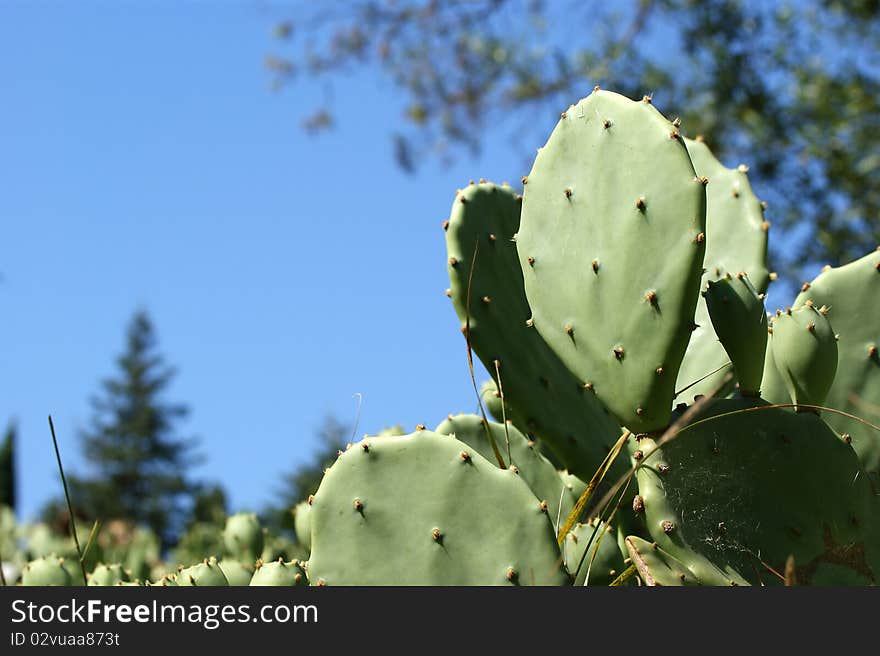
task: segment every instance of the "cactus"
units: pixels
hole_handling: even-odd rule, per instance
[[[311,535],[310,512],[311,508],[310,501],[304,501],[297,504],[294,510],[294,527],[297,540],[308,552],[311,548]]]
[[[746,274],[742,272],[734,276],[728,276],[715,282],[709,282],[703,295],[713,328],[724,349],[729,356],[738,380],[741,394],[749,396],[758,396],[762,379],[768,333],[767,315],[762,301]]]
[[[248,566],[237,560],[229,558],[225,558],[217,562],[227,580],[229,585],[237,587],[248,586],[252,579],[254,572],[254,566]]]
[[[827,268],[814,280],[805,284],[793,305],[798,308],[810,301],[814,307],[830,307],[829,317],[838,336],[838,363],[837,372],[825,402],[827,406],[859,416],[865,416],[876,423],[877,407],[880,402],[880,355],[877,350],[880,343],[880,252],[874,251],[853,262],[837,268]],[[880,434],[862,423],[838,414],[826,413],[824,419],[840,433],[848,434],[864,468],[875,476],[880,475]]]
[[[660,429],[668,425],[677,374],[692,331],[705,249],[706,193],[704,182],[696,174],[678,130],[648,102],[635,102],[617,94],[598,90],[565,112],[546,145],[540,150],[525,185],[521,224],[516,242],[534,327],[583,385],[588,385],[622,425],[638,433]]]
[[[578,524],[566,535],[563,547],[564,561],[567,569],[575,578],[574,585],[608,586],[626,567],[623,556],[618,546],[615,530],[609,525],[595,520],[588,523]]]
[[[769,222],[764,220],[764,206],[752,191],[747,175],[748,167],[741,165],[734,169],[725,167],[702,140],[684,139],[697,175],[707,179],[706,237],[706,251],[703,267],[702,288],[727,276],[745,272],[760,295],[766,291],[771,279],[767,264]],[[675,384],[678,391],[687,388],[687,398],[714,392],[722,382],[730,367],[726,367],[728,356],[717,340],[704,298],[699,298],[694,319],[695,326]]]
[[[88,586],[110,586],[115,585],[120,582],[127,582],[131,580],[130,574],[124,569],[122,565],[117,563],[111,564],[104,564],[102,563],[97,565],[93,571],[89,574],[88,581]]]
[[[562,584],[568,581],[547,511],[514,469],[501,470],[473,448],[450,436],[422,430],[408,436],[363,440],[344,452],[326,473],[311,505],[312,551],[308,569],[311,585],[465,585]]]
[[[656,543],[650,543],[637,536],[628,536],[625,541],[631,562],[636,568],[640,577],[647,586],[677,586],[700,585],[700,583],[683,563],[679,561],[659,547]]]
[[[308,585],[307,575],[300,562],[295,560],[286,563],[282,557],[275,561],[267,563],[257,561],[256,570],[248,585],[255,586],[304,586]]]
[[[536,449],[536,445],[527,438],[511,424],[505,426],[495,422],[484,423],[482,418],[476,415],[459,414],[450,416],[436,427],[435,432],[444,435],[450,435],[469,446],[490,462],[495,463],[495,458],[488,441],[487,430],[492,434],[501,451],[506,464],[515,467],[538,500],[546,503],[549,516],[556,526],[560,517],[563,522],[574,506],[576,499],[560,478],[555,466]]]
[[[775,365],[789,393],[792,402],[801,410],[801,406],[822,406],[836,374],[838,362],[837,338],[826,315],[827,307],[816,308],[811,302],[793,310],[789,308],[786,312],[779,311],[773,320],[771,330],[772,352]]]
[[[264,534],[256,515],[252,513],[238,513],[227,518],[223,536],[224,543],[228,552],[240,560],[247,562],[254,562],[262,553],[264,546]]]
[[[643,514],[648,534],[663,550],[686,566],[695,579],[704,584],[778,584],[789,555],[794,557],[800,583],[816,583],[826,563],[845,568],[865,584],[880,580],[880,546],[871,538],[872,524],[879,517],[874,493],[851,446],[813,413],[797,414],[770,406],[760,399],[740,398],[716,401],[695,416],[673,440],[659,447],[650,437],[630,441],[630,453],[637,470],[640,497],[639,512]]]
[[[64,559],[51,555],[41,557],[26,564],[23,569],[21,577],[21,585],[26,586],[69,586],[73,584],[73,579],[64,566]],[[78,580],[82,580],[81,574]]]
[[[528,325],[530,314],[514,239],[519,228],[521,198],[508,187],[480,181],[459,191],[445,226],[451,298],[463,331],[467,328],[471,345],[494,379],[498,375],[495,364],[497,360],[507,406],[505,410],[525,434],[541,439],[568,469],[582,476],[591,476],[619,434],[618,427],[602,406],[567,369],[535,330]],[[493,414],[497,419],[503,414],[499,407]]]
[[[187,568],[181,568],[176,577],[177,586],[197,586],[201,587],[216,586],[228,586],[229,582],[220,567],[216,558],[212,556],[203,560],[203,562]]]

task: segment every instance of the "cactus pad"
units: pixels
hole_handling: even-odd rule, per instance
[[[715,333],[729,356],[739,382],[741,394],[749,396],[757,396],[761,386],[768,335],[767,317],[763,302],[745,273],[741,272],[735,276],[729,276],[708,284],[703,296]]]
[[[784,312],[779,312],[772,322],[772,352],[775,366],[789,393],[793,404],[822,406],[835,377],[838,364],[837,338],[826,314],[827,308],[817,308],[810,303]]]
[[[649,437],[630,445],[633,462],[639,464],[637,474],[648,531],[659,546],[686,566],[702,584],[720,585],[745,579],[754,584],[779,584],[788,556],[793,554],[800,583],[812,584],[817,573],[829,563],[849,570],[868,581],[880,579],[880,561],[869,537],[877,503],[867,477],[860,469],[855,452],[814,413],[797,414],[770,406],[760,399],[739,398],[715,401],[672,440],[655,451],[656,444]]]
[[[831,310],[828,315],[839,337],[837,346],[839,361],[836,376],[826,399],[825,405],[862,417],[874,423],[879,423],[877,409],[880,404],[880,280],[880,252],[875,251],[857,260],[838,268],[827,269],[806,286],[794,302],[796,307],[812,300],[814,307],[828,306]],[[836,414],[826,413],[824,419],[839,432],[851,435],[853,445],[865,469],[875,475],[880,474],[880,433],[859,422]]]
[[[535,328],[581,383],[589,386],[623,426],[637,432],[655,431],[668,425],[677,374],[692,331],[705,250],[706,189],[696,174],[678,130],[648,102],[635,102],[612,92],[596,91],[565,112],[545,146],[539,152],[525,186],[521,225],[516,242]]]
[[[455,438],[424,430],[402,437],[362,440],[343,453],[325,475],[312,504],[312,551],[308,568],[311,585],[462,585],[561,584],[568,583],[550,519],[519,474],[498,467]]]
[[[457,194],[446,228],[446,241],[448,256],[449,294],[463,329],[468,325],[471,346],[493,377],[497,377],[495,364],[498,360],[507,416],[528,434],[541,439],[568,469],[582,476],[591,476],[619,434],[618,425],[579,379],[575,378],[528,322],[531,314],[523,285],[523,275],[513,239],[520,225],[521,198],[508,187],[487,182],[468,186]],[[494,417],[501,416],[500,408],[495,408]]]

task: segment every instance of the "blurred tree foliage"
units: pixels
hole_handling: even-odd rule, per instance
[[[775,241],[774,257],[784,272],[800,275],[808,264],[838,264],[863,254],[880,240],[880,0],[623,0],[616,2],[573,0],[355,0],[346,3],[302,2],[288,12],[289,20],[275,26],[280,53],[266,58],[278,86],[307,74],[335,80],[360,67],[379,68],[400,90],[405,108],[401,116],[389,116],[397,162],[409,171],[432,158],[449,159],[461,151],[477,152],[487,133],[506,126],[524,156],[544,142],[559,112],[598,85],[638,98],[648,93],[668,116],[681,117],[686,135],[703,135],[727,166],[748,163],[756,191],[770,204],[768,216],[785,234]],[[329,98],[303,121],[309,131],[331,127],[346,111]]]
[[[15,456],[15,446],[17,434],[17,428],[15,422],[10,422],[7,428],[3,439],[0,443],[0,506],[6,506],[14,510],[16,509],[16,479]]]

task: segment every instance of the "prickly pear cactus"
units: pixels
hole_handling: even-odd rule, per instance
[[[707,177],[706,250],[701,288],[705,289],[708,282],[720,280],[729,275],[745,272],[759,294],[766,292],[771,276],[767,264],[769,224],[764,217],[764,205],[753,193],[747,175],[748,167],[741,165],[734,169],[724,167],[702,140],[684,139],[698,177]],[[698,301],[694,322],[696,326],[693,332],[675,384],[678,391],[687,388],[681,399],[689,399],[701,394],[709,394],[717,389],[730,368],[724,366],[728,361],[728,355],[718,342],[705,302],[702,298]]]
[[[227,518],[223,536],[225,546],[228,552],[244,562],[253,562],[260,556],[264,547],[264,534],[256,515],[252,513],[238,513]]]
[[[827,317],[827,307],[816,308],[811,302],[796,308],[778,312],[772,323],[771,330],[772,352],[775,366],[789,393],[792,403],[801,406],[820,406],[824,404],[828,392],[834,380],[838,364],[837,337]]]
[[[64,566],[64,559],[50,555],[41,557],[26,564],[23,568],[21,578],[21,585],[26,586],[69,586],[75,584]],[[79,575],[80,582],[83,576]]]
[[[652,543],[636,536],[628,536],[625,541],[631,562],[635,566],[639,576],[645,585],[654,587],[669,586],[689,586],[700,585],[700,583],[688,569],[685,565],[659,547],[656,542]]]
[[[538,500],[546,503],[549,515],[555,526],[564,522],[577,500],[563,482],[553,464],[538,451],[535,444],[527,438],[512,424],[508,424],[506,431],[503,424],[492,422],[485,424],[479,415],[451,415],[437,426],[435,432],[445,435],[450,435],[471,447],[490,462],[495,463],[495,457],[488,441],[487,430],[491,433],[502,454],[505,464],[514,466]]]
[[[564,113],[546,145],[540,150],[526,182],[517,248],[534,326],[582,385],[588,386],[623,425],[637,433],[661,429],[669,422],[677,374],[691,335],[706,245],[706,189],[695,171],[678,129],[648,102],[636,102],[614,93],[597,90]]]
[[[823,271],[816,279],[805,285],[793,305],[798,308],[810,300],[815,308],[825,306],[831,308],[828,316],[838,336],[838,363],[836,375],[826,398],[825,405],[866,419],[876,424],[880,418],[876,409],[880,404],[880,280],[880,252],[875,251],[851,263]],[[834,413],[825,413],[822,418],[839,432],[848,434],[864,468],[876,477],[880,475],[880,433],[860,422]]]
[[[563,553],[566,567],[575,579],[574,585],[607,586],[626,568],[613,527],[602,522],[594,520],[588,523],[578,523],[566,535],[563,546]]]
[[[308,586],[308,580],[306,573],[299,561],[295,560],[287,562],[280,558],[276,561],[265,563],[257,561],[256,570],[248,585],[254,586]]]
[[[450,286],[448,290],[463,330],[468,327],[471,345],[493,378],[498,378],[495,365],[497,360],[506,405],[505,412],[527,433],[542,439],[568,470],[590,477],[619,434],[618,426],[601,404],[565,366],[528,322],[531,314],[523,285],[523,275],[513,239],[519,229],[521,198],[508,187],[486,182],[467,186],[457,193],[449,219],[445,224]],[[493,414],[497,417],[502,415],[499,407]]]
[[[475,449],[452,437],[424,430],[402,437],[362,440],[343,453],[325,475],[312,503],[312,550],[308,568],[311,585],[495,585],[564,584],[568,582],[548,513],[515,470],[503,470],[480,455]]]
[[[120,582],[126,582],[131,580],[129,573],[125,570],[121,564],[102,564],[97,565],[93,571],[88,575],[88,586],[113,586]]]
[[[310,514],[311,508],[310,501],[305,501],[298,503],[294,510],[294,527],[297,540],[307,551],[311,549],[311,531]]]
[[[748,396],[758,396],[762,379],[768,334],[767,316],[762,300],[744,272],[740,272],[735,276],[729,276],[714,282],[709,282],[703,296],[715,333],[729,356],[738,380],[741,394]]]
[[[245,564],[238,560],[227,558],[223,558],[218,564],[227,580],[229,585],[234,587],[249,586],[254,572],[254,567]]]
[[[701,584],[722,585],[727,583],[778,584],[789,555],[794,556],[798,580],[804,584],[821,584],[830,564],[847,570],[863,584],[872,584],[880,578],[880,545],[873,544],[870,533],[878,505],[869,481],[861,470],[855,452],[814,413],[797,414],[773,407],[759,399],[740,398],[716,401],[695,417],[677,437],[656,450],[656,442],[648,437],[630,443],[631,460],[638,466],[639,501],[637,510],[644,516],[647,530],[658,546],[685,566]]]
[[[180,570],[176,578],[178,586],[197,586],[201,587],[216,586],[228,586],[229,583],[218,563],[215,557],[211,557],[206,559],[201,563]]]

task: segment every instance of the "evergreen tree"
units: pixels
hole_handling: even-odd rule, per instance
[[[2,445],[0,445],[0,506],[8,506],[14,510],[16,505],[15,457],[15,444],[17,431],[14,423],[10,423],[7,429]]]
[[[157,340],[152,323],[144,310],[135,314],[128,327],[125,352],[117,359],[118,371],[116,377],[101,381],[101,394],[91,399],[93,414],[90,428],[80,435],[85,458],[91,465],[93,476],[70,476],[70,486],[74,505],[88,517],[105,521],[116,518],[131,520],[149,527],[160,537],[163,547],[171,546],[187,522],[198,487],[189,477],[189,472],[200,459],[194,452],[195,440],[179,436],[175,425],[188,414],[187,406],[165,402],[162,395],[176,373],[156,351]]]

